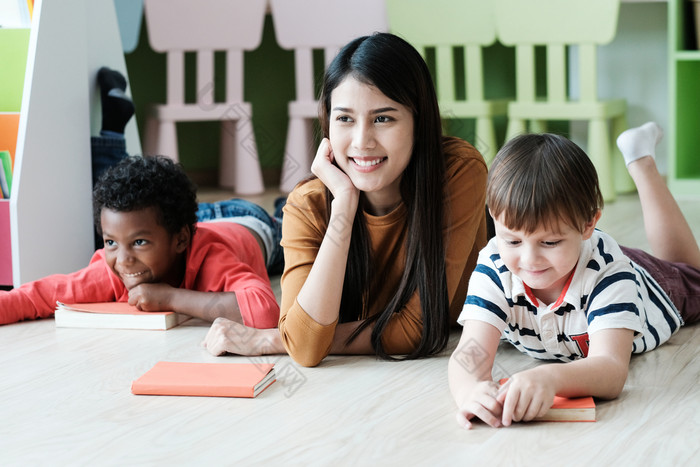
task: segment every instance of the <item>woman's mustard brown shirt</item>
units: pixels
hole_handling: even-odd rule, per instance
[[[290,355],[299,363],[306,366],[316,365],[329,353],[337,324],[321,325],[312,319],[298,303],[296,298],[307,278],[327,229],[325,190],[323,183],[317,179],[298,186],[289,196],[284,210],[282,243],[285,259],[285,270],[281,280],[282,298],[279,328],[283,344]],[[446,161],[446,195],[444,235],[446,254],[446,274],[451,323],[455,323],[464,302],[469,278],[475,266],[478,253],[486,244],[485,193],[487,170],[483,157],[471,144],[456,138],[446,137],[443,144]],[[405,265],[405,240],[406,206],[402,204],[388,214],[378,217],[365,213],[371,244],[374,276],[370,285],[371,292],[367,314],[360,319],[379,313],[385,308],[398,288]],[[422,316],[419,297],[417,289],[411,299],[391,320],[381,338],[386,353],[397,355],[410,353],[419,343],[422,329]]]

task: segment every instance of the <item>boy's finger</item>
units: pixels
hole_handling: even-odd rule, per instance
[[[505,397],[503,402],[502,423],[505,426],[511,426],[513,419],[513,415],[518,403],[518,395],[517,391],[507,390],[505,393]]]

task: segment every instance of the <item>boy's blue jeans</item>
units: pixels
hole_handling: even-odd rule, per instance
[[[92,167],[93,187],[101,174],[107,169],[117,164],[123,159],[129,156],[126,151],[126,143],[123,135],[108,131],[101,131],[100,137],[91,137],[91,151]]]
[[[280,244],[282,233],[282,209],[285,199],[281,197],[275,201],[275,212],[274,216],[269,215],[265,209],[249,201],[242,199],[235,198],[228,200],[220,201],[212,203],[199,203],[199,207],[197,213],[198,221],[203,222],[210,221],[214,219],[219,219],[252,216],[270,227],[272,237],[270,243],[274,245],[272,251],[268,252],[267,267],[269,275],[279,274],[283,271],[284,265],[284,261],[283,250]],[[262,236],[266,234],[263,232],[258,232]]]

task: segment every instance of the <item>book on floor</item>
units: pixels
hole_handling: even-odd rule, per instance
[[[189,316],[170,311],[154,312],[141,311],[125,302],[84,303],[76,304],[65,304],[58,301],[55,313],[55,327],[84,328],[136,329],[143,330],[166,330],[174,327],[189,319]]]
[[[568,398],[560,396],[555,396],[552,407],[543,415],[534,419],[533,421],[570,422],[596,422],[596,411],[595,402],[592,396],[573,398]],[[503,385],[508,379],[501,379],[499,384]]]
[[[567,398],[559,396],[555,396],[554,402],[552,406],[545,415],[536,418],[535,420],[540,421],[582,422],[596,422],[596,411],[594,399],[590,396],[586,397],[572,398]]]
[[[276,380],[274,364],[238,363],[199,363],[159,361],[152,368],[132,383],[131,390],[133,394],[140,395],[201,396],[254,398],[272,384]]]

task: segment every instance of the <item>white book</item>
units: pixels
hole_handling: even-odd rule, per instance
[[[65,304],[58,301],[55,313],[55,327],[81,328],[139,329],[144,330],[166,330],[176,326],[191,318],[186,315],[170,311],[156,312],[147,312],[141,311],[125,302],[86,303],[78,304]]]

